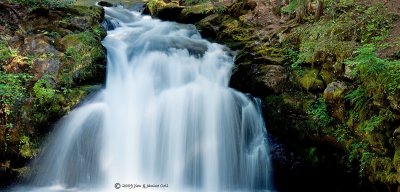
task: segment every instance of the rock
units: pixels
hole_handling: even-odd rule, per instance
[[[328,84],[332,82],[333,80],[334,82],[334,75],[333,77],[332,71],[326,69],[322,69],[320,73],[320,75],[325,84]]]
[[[159,19],[167,21],[177,21],[177,17],[178,19],[183,9],[184,8],[174,3],[168,3],[166,6],[158,11],[157,10],[157,14],[155,14]]]
[[[214,6],[210,3],[205,3],[207,4],[202,4],[190,6],[185,7],[182,11],[177,21],[184,23],[196,23],[200,21],[213,13],[213,10]]]
[[[27,55],[37,55],[38,57],[32,64],[32,70],[35,77],[40,77],[44,73],[48,72],[54,75],[58,70],[60,66],[60,55],[61,53],[57,50],[55,48],[51,43],[51,39],[49,37],[39,34],[35,35],[27,36],[24,40],[24,44],[20,47],[21,52]]]
[[[390,102],[390,107],[399,112],[400,112],[400,97],[397,95],[390,95],[387,97]]]
[[[222,18],[217,14],[212,14],[203,19],[199,22],[196,25],[196,26],[199,30],[201,34],[204,38],[215,39],[216,39],[221,28],[222,20],[221,22]]]
[[[230,16],[237,18],[242,15],[246,14],[247,12],[255,9],[258,3],[253,0],[236,0],[232,5],[228,7],[228,11]]]
[[[278,65],[265,65],[261,67],[262,72],[264,73],[263,76],[262,80],[266,86],[267,87],[275,93],[280,93],[284,91],[286,87],[288,78],[288,75],[286,71],[285,67]]]
[[[348,88],[345,83],[341,82],[333,82],[329,84],[328,84],[325,90],[324,89],[323,97],[325,101],[329,106],[331,108],[331,112],[330,112],[332,116],[342,121],[342,123],[345,119],[346,112],[345,108],[344,97],[346,92]]]
[[[294,75],[296,80],[300,85],[301,87],[307,91],[316,91],[323,90],[324,88],[324,84],[322,80],[320,79],[319,75],[319,71],[316,69],[305,69],[301,71],[294,71]]]
[[[148,14],[157,17],[162,20],[173,21],[177,21],[184,7],[180,6],[179,1],[173,1],[155,0],[151,0],[145,5],[146,7],[143,12],[143,14]]]
[[[344,77],[350,80],[354,80],[356,75],[354,69],[355,71],[355,66],[350,64],[346,64],[345,67],[344,73]]]
[[[105,7],[112,7],[115,6],[111,3],[106,1],[100,1],[99,0],[98,5]]]
[[[343,100],[344,98],[345,92],[347,89],[348,88],[345,83],[341,82],[333,82],[329,84],[328,84],[325,90],[324,91],[323,96],[326,102],[329,103],[334,103],[338,101],[339,100]]]

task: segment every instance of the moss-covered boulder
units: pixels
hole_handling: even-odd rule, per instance
[[[304,69],[302,70],[298,70],[293,72],[293,76],[294,76],[296,81],[301,87],[302,88],[307,91],[320,91],[324,89],[325,87],[324,83],[321,78],[319,74],[320,71],[317,69]]]
[[[184,7],[180,5],[179,1],[175,1],[155,0],[150,0],[150,1],[146,3],[146,7],[144,11],[145,14],[149,14],[157,17],[163,20],[174,21],[176,21],[179,16],[181,13]]]
[[[348,92],[348,87],[345,83],[341,82],[333,82],[329,84],[328,84],[323,93],[323,97],[326,103],[330,105],[331,112],[332,117],[334,117],[344,122],[345,117],[346,113],[345,104],[345,95],[347,90]]]

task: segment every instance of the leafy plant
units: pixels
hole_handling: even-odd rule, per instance
[[[25,87],[26,82],[31,78],[31,76],[27,74],[23,73],[17,74],[3,73],[5,72],[0,71],[0,102],[9,105],[11,105],[15,103],[24,96],[26,90]]]
[[[367,44],[359,49],[357,56],[347,61],[346,64],[355,66],[356,74],[361,79],[362,85],[368,90],[372,90],[368,93],[376,98],[383,96],[381,95],[386,93],[395,95],[400,92],[400,60],[395,60],[391,61],[386,59],[379,58],[376,54],[376,50],[375,46],[371,44]]]
[[[356,113],[361,119],[365,119],[366,117],[369,112],[370,106],[370,102],[371,100],[369,96],[368,95],[366,90],[362,88],[357,88],[356,90],[352,91],[348,94],[345,97],[346,100],[350,101],[353,105],[354,106],[353,108]]]
[[[51,84],[49,82],[48,78],[50,77],[47,76],[43,77],[36,82],[33,88],[33,91],[34,95],[39,102],[41,104],[45,104],[50,102],[53,101],[56,93],[56,90],[53,89]]]
[[[316,102],[311,105],[307,111],[307,113],[313,117],[318,125],[324,127],[328,126],[329,124],[333,122],[333,118],[329,115],[327,108],[327,106],[323,99],[324,98],[319,98]]]
[[[2,39],[0,39],[0,64],[3,64],[9,60],[12,56],[11,50],[9,48],[7,44],[7,41],[6,41]]]

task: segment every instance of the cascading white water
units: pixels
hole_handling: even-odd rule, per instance
[[[194,26],[156,20],[122,8],[105,8],[107,18],[116,28],[109,31],[103,42],[108,52],[108,59],[106,87],[94,97],[72,112],[62,120],[40,156],[33,165],[34,170],[26,185],[14,190],[27,191],[154,191],[216,191],[270,191],[270,171],[269,152],[264,123],[258,107],[258,101],[228,87],[233,60],[226,47],[202,39]]]

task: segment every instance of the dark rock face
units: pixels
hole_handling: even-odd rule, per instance
[[[183,7],[177,6],[170,6],[172,7],[167,7],[158,11],[156,16],[162,20],[171,21],[176,21],[176,18],[180,18],[179,17],[183,9]]]
[[[106,1],[100,1],[99,0],[98,5],[105,7],[112,7],[115,6],[111,3]]]

